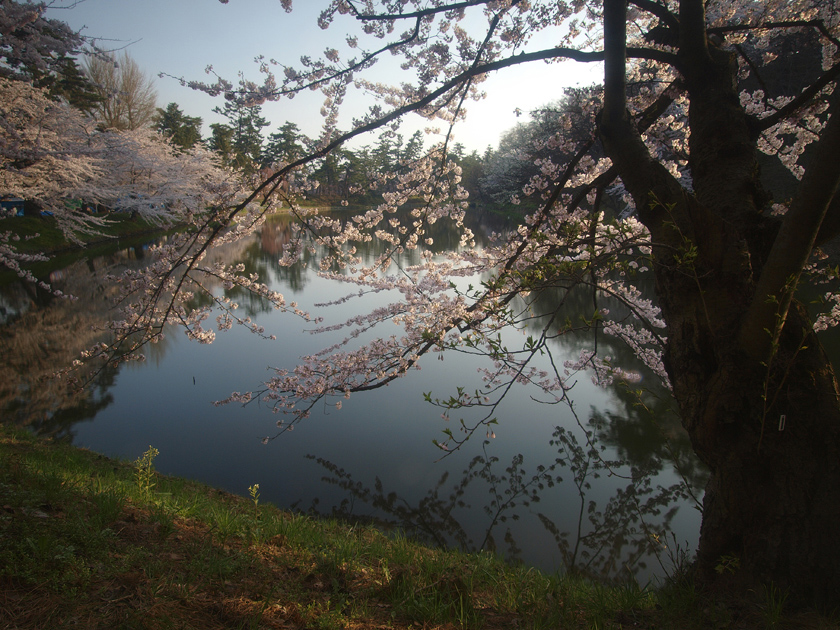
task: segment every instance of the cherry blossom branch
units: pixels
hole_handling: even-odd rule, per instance
[[[813,27],[825,38],[833,44],[836,48],[840,49],[840,39],[832,35],[822,19],[815,19],[813,20],[797,20],[771,21],[753,25],[730,25],[708,28],[708,33],[723,35],[730,33],[794,28],[809,27]]]
[[[404,19],[419,19],[446,12],[459,10],[475,6],[485,5],[489,4],[492,0],[464,0],[466,1],[447,4],[436,7],[431,7],[408,13],[390,14],[363,14],[356,8],[352,1],[348,1],[347,4],[353,12],[355,18],[361,21],[394,21]],[[514,6],[520,3],[523,0],[512,0],[510,4]]]
[[[668,28],[679,29],[679,20],[667,7],[652,0],[629,0],[630,3],[655,16],[661,20]]]
[[[256,97],[260,100],[268,98],[273,99],[315,89],[329,84],[336,80],[352,74],[357,71],[367,68],[386,52],[392,52],[413,42],[419,38],[421,22],[418,18],[413,30],[404,38],[390,43],[370,53],[365,53],[360,60],[327,75],[305,83],[299,83],[300,78],[317,75],[321,72],[317,69],[309,73],[294,73],[294,80],[298,80],[298,85],[290,88],[283,88],[266,91],[262,90],[247,90],[244,84],[240,90],[234,89],[208,66],[208,72],[217,77],[217,85],[212,87],[208,86],[200,87],[201,83],[189,82],[184,78],[162,73],[161,76],[168,76],[177,80],[183,84],[198,88],[211,94],[217,93],[224,87],[225,94],[237,94],[250,100]]]
[[[824,73],[811,85],[804,90],[796,97],[772,114],[764,118],[757,120],[753,119],[752,126],[757,137],[760,132],[770,129],[782,121],[791,117],[812,103],[815,97],[819,95],[825,88],[840,77],[840,63],[837,63]]]

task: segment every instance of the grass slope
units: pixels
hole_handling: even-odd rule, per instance
[[[469,554],[429,549],[399,536],[388,536],[372,528],[288,513],[259,502],[259,487],[250,488],[251,497],[239,497],[190,481],[162,476],[154,471],[154,448],[130,464],[0,425],[0,629],[94,628],[98,629],[377,628],[836,628],[827,618],[815,616],[783,617],[783,597],[778,593],[736,610],[701,600],[688,579],[676,580],[655,591],[632,585],[611,588],[574,577],[548,576],[527,567],[509,565],[488,554]]]

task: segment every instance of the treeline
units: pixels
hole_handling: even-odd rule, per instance
[[[468,191],[471,203],[506,205],[540,197],[540,175],[570,157],[564,148],[581,133],[561,126],[560,119],[570,112],[579,111],[581,127],[585,129],[581,104],[591,99],[594,88],[568,89],[562,99],[531,112],[529,119],[504,133],[497,147],[488,146],[483,153],[467,151],[463,144],[457,142],[448,150],[447,158],[461,166],[461,185]],[[262,114],[260,106],[247,106],[228,100],[224,106],[215,109],[227,122],[211,124],[209,138],[201,138],[201,118],[186,116],[175,102],[158,111],[154,127],[176,144],[186,149],[202,142],[225,164],[251,177],[268,177],[279,165],[291,163],[316,149],[317,140],[306,136],[294,122],[286,122],[275,130],[267,133],[270,124]],[[408,137],[389,128],[382,132],[373,143],[354,148],[341,148],[309,165],[302,173],[310,182],[309,197],[330,202],[373,203],[388,185],[370,186],[384,174],[399,175],[427,152],[422,132],[417,131]]]
[[[306,136],[295,123],[287,122],[272,130],[260,108],[234,98],[213,110],[225,120],[210,125],[206,138],[202,132],[202,118],[187,114],[176,102],[159,109],[153,82],[125,52],[117,56],[85,48],[85,42],[62,22],[39,17],[33,21],[24,4],[11,1],[2,4],[0,12],[12,26],[0,47],[0,77],[31,85],[53,100],[67,104],[86,121],[93,121],[99,132],[115,134],[156,130],[181,152],[181,156],[202,154],[221,166],[229,168],[248,181],[269,175],[278,165],[290,163],[316,150],[317,140]],[[461,166],[461,184],[468,192],[472,202],[510,205],[512,198],[538,196],[540,189],[537,179],[548,161],[560,162],[563,156],[557,146],[544,143],[546,137],[569,132],[558,128],[561,110],[575,104],[575,95],[568,95],[564,101],[532,113],[531,119],[504,133],[498,146],[470,152],[460,143],[448,147],[447,157]],[[294,177],[308,180],[306,196],[330,202],[374,203],[429,150],[420,131],[407,136],[388,128],[369,144],[341,148],[301,169]],[[55,141],[47,147],[44,141],[24,156],[8,151],[4,153],[4,171],[14,171],[18,180],[7,182],[1,193],[49,202],[41,192],[42,172],[24,178],[19,164],[26,163],[28,171],[43,158],[44,151],[77,157],[82,161],[92,157],[65,145],[75,123],[58,126],[55,120]],[[151,197],[164,186],[152,165],[143,186],[135,185],[136,195]],[[112,198],[119,193],[121,203],[130,196],[123,191],[104,191],[104,183],[85,196]],[[133,161],[159,165],[159,160],[149,159],[148,151],[162,152],[150,144]],[[54,188],[79,197],[84,190],[71,191],[70,181],[61,180]],[[24,138],[28,121],[15,122],[15,133]],[[109,157],[103,149],[100,161],[107,164]],[[14,136],[5,146],[19,146]],[[31,102],[35,97],[20,97]],[[29,118],[37,119],[36,111]]]
[[[73,58],[66,58],[38,81],[53,94],[98,120],[104,129],[128,129],[149,125],[186,152],[200,145],[213,152],[223,166],[232,168],[249,178],[266,177],[280,165],[290,163],[314,151],[319,140],[307,137],[294,122],[286,122],[271,132],[259,105],[249,105],[232,98],[214,109],[226,122],[210,124],[208,137],[202,135],[203,118],[188,115],[174,101],[163,108],[156,108],[153,84],[126,53],[117,58],[89,57],[80,67]],[[461,182],[473,203],[504,205],[539,198],[541,176],[570,157],[562,148],[592,126],[582,108],[600,87],[566,89],[563,98],[531,112],[528,119],[503,133],[498,146],[470,152],[459,142],[449,148],[447,156],[461,167]],[[309,197],[329,202],[374,203],[387,185],[370,187],[385,174],[400,175],[428,151],[421,131],[408,136],[387,128],[372,143],[353,148],[343,147],[309,165],[300,173],[310,181]],[[561,127],[560,120],[570,113],[576,114],[577,124],[573,128]]]

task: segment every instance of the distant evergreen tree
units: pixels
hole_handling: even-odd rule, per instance
[[[465,156],[459,161],[462,171],[460,184],[469,193],[471,203],[482,199],[480,184],[481,180],[485,176],[483,159],[476,150],[470,154]]]
[[[417,129],[409,139],[402,152],[401,158],[404,162],[409,163],[419,158],[423,154],[424,144],[423,133]]]
[[[402,134],[396,133],[393,140],[392,147],[392,159],[395,164],[399,164],[402,160],[404,156],[403,147],[404,143],[404,139]]]
[[[289,164],[302,156],[306,151],[305,146],[309,143],[309,139],[303,134],[295,123],[287,122],[275,132],[270,134],[260,157],[260,163],[263,167],[282,162]]]
[[[219,155],[223,164],[227,166],[232,165],[233,156],[234,152],[232,138],[233,140],[233,130],[227,125],[220,123],[214,123],[210,125],[211,132],[211,136],[208,140],[208,147],[213,151]]]
[[[395,145],[394,141],[395,135],[393,131],[386,131],[379,135],[377,143],[372,152],[372,157],[374,161],[376,168],[383,172],[392,170],[399,159],[399,155],[394,153]]]
[[[166,109],[158,109],[154,121],[154,128],[176,145],[186,149],[192,148],[195,144],[201,140],[201,134],[202,118],[187,116],[174,101],[167,105]]]
[[[346,150],[342,151],[342,159],[340,165],[340,194],[344,199],[365,194],[365,186],[368,182],[369,168],[369,152],[365,146],[361,150],[357,151]]]
[[[261,115],[261,106],[247,106],[234,100],[227,100],[223,108],[217,107],[212,110],[225,117],[229,122],[226,126],[231,130],[230,143],[230,152],[227,159],[232,166],[247,173],[253,173],[260,166],[263,138],[260,131],[270,123]]]
[[[101,104],[102,98],[95,86],[84,73],[74,58],[70,57],[63,57],[52,62],[50,72],[41,72],[36,69],[33,70],[33,86],[47,89],[51,97],[65,99],[70,105],[83,112],[90,114]]]
[[[334,197],[339,196],[338,185],[340,178],[341,171],[340,166],[341,150],[330,153],[322,158],[312,174],[312,178],[320,184],[316,194],[322,197]]]

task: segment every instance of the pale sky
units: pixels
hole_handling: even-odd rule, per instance
[[[259,81],[260,77],[254,58],[260,55],[296,66],[302,53],[317,58],[328,45],[345,52],[344,34],[359,30],[350,16],[339,16],[327,32],[318,28],[316,20],[327,0],[294,0],[294,11],[288,15],[277,0],[231,0],[227,5],[215,0],[84,0],[71,9],[50,9],[48,17],[60,19],[89,36],[101,38],[100,45],[116,48],[126,47],[133,59],[149,74],[156,77],[161,72],[190,80],[213,81],[204,71],[211,64],[217,73],[235,83],[240,70],[250,80]],[[471,150],[482,152],[489,145],[496,147],[500,134],[528,117],[517,118],[513,110],[529,111],[560,97],[564,86],[587,85],[601,80],[601,69],[595,64],[575,64],[571,62],[549,65],[538,62],[507,70],[490,77],[481,87],[489,94],[483,101],[469,103],[467,120],[457,125],[455,138]],[[320,110],[323,99],[319,92],[311,92],[289,100],[263,104],[262,113],[272,124],[263,130],[266,136],[288,120],[293,121],[310,137],[317,137],[321,123]],[[174,78],[156,78],[159,108],[175,101],[187,115],[203,117],[202,135],[209,136],[209,123],[223,121],[210,110],[223,101],[180,85]],[[399,67],[393,60],[376,68],[370,79],[386,82],[399,81]],[[429,125],[428,121],[412,115],[404,123],[402,133],[406,136]],[[357,116],[365,111],[356,101],[349,101],[349,112]],[[374,144],[378,131],[362,140],[358,144]],[[72,5],[72,0],[54,0],[53,7]],[[338,125],[345,130],[350,126],[349,117]]]

